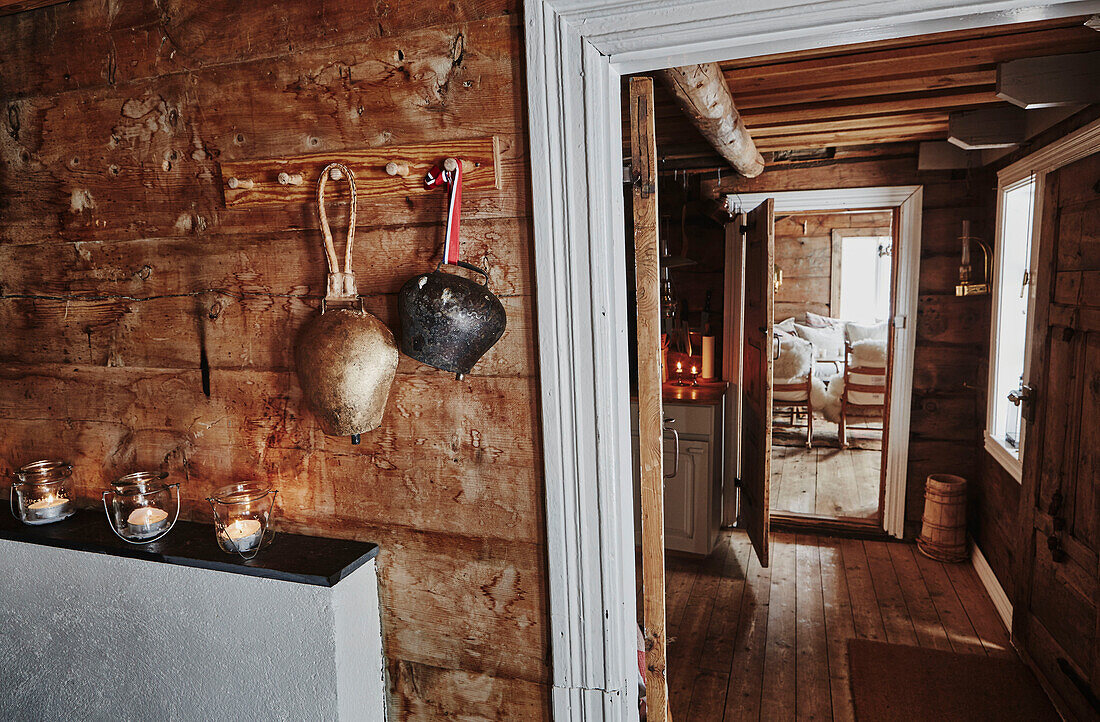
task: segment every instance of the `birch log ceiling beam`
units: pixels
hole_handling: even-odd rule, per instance
[[[658,71],[657,75],[676,99],[682,110],[705,138],[740,174],[750,178],[758,176],[764,170],[764,159],[756,147],[737,109],[722,71],[716,62],[705,64],[684,66]]]

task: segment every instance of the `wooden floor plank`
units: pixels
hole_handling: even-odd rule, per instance
[[[816,488],[816,473],[817,467],[816,450],[793,449],[796,453],[787,453],[784,459],[782,473],[782,495],[779,500],[778,510],[806,514],[813,514],[815,510]],[[789,452],[792,447],[786,447]]]
[[[955,653],[963,653],[986,654],[985,650],[958,597],[944,569],[945,565],[928,558],[918,552],[913,556]]]
[[[870,574],[862,540],[843,539],[839,545],[842,553],[852,608],[855,635],[860,638],[886,641],[886,634]]]
[[[762,693],[760,720],[789,720],[796,717],[796,657],[795,653],[797,616],[797,573],[795,536],[790,534],[776,533],[773,537],[771,562],[772,570],[768,625],[764,666],[764,689]]]
[[[679,559],[666,557],[666,626],[669,640],[675,637],[685,609],[687,604],[691,589],[698,574],[697,566],[684,563]]]
[[[858,504],[858,495],[854,475],[847,473],[850,469],[850,461],[844,451],[838,449],[822,448],[815,450],[817,459],[817,487],[815,513],[819,516],[835,518],[851,512]]]
[[[796,720],[827,720],[832,718],[832,705],[823,593],[823,582],[818,549],[818,537],[799,535],[796,540]]]
[[[818,548],[821,574],[831,697],[832,719],[840,721],[854,720],[854,710],[852,702],[847,659],[847,644],[855,635],[850,598],[843,557],[838,540],[834,538],[821,538]]]
[[[729,679],[729,671],[719,672],[708,670],[703,670],[696,676],[691,693],[691,701],[686,717],[672,716],[673,722],[692,720],[721,720],[724,712],[727,688]]]
[[[690,706],[695,677],[704,650],[706,635],[709,626],[722,573],[730,544],[721,544],[699,564],[700,570],[693,583],[675,638],[670,640],[668,651],[668,696],[673,719],[684,719]]]
[[[951,651],[952,646],[927,589],[913,555],[915,550],[912,544],[889,544],[888,549],[916,634],[919,646]]]
[[[735,639],[740,620],[741,600],[745,589],[750,557],[753,553],[747,534],[728,535],[726,543],[730,545],[715,601],[715,610],[712,614],[704,645],[705,651],[699,668],[720,672],[728,672],[732,664],[735,647]]]
[[[999,615],[979,579],[972,565],[968,564],[949,564],[943,566],[971,623],[978,635],[987,653],[991,656],[1006,658],[1015,657],[1015,652],[1011,646],[1008,634]]]
[[[773,510],[784,513],[807,514],[839,519],[871,519],[878,515],[880,478],[879,469],[880,451],[826,447],[807,449],[802,446],[777,445],[773,446],[772,465],[772,486]]]
[[[684,597],[679,631],[669,650],[670,699],[676,721],[800,719],[852,721],[853,715],[846,644],[852,638],[863,637],[980,654],[1014,654],[992,605],[970,566],[941,564],[916,553],[912,545],[783,534],[773,535],[773,568],[762,569],[743,531],[724,532],[718,551],[705,559],[668,558],[668,578],[688,592],[668,589],[668,607],[675,593]]]
[[[756,720],[760,717],[761,700],[764,683],[764,657],[766,648],[771,586],[771,568],[762,568],[754,552],[750,556],[746,588],[742,598],[732,669],[727,690],[724,722],[734,722]]]
[[[879,607],[888,641],[895,644],[917,645],[918,641],[888,549],[890,542],[865,541],[864,546]]]

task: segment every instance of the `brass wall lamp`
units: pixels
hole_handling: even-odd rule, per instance
[[[961,263],[959,269],[959,282],[956,286],[956,296],[984,295],[990,293],[990,250],[986,243],[970,234],[970,221],[964,219],[960,239],[962,246]],[[983,274],[980,282],[971,280],[972,273],[971,258],[971,243],[975,243],[982,252],[983,257],[982,266]]]

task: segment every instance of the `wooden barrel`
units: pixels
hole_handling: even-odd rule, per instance
[[[947,474],[933,474],[927,478],[925,490],[925,505],[922,520],[922,530],[917,542],[918,548],[924,555],[937,561],[955,563],[968,559],[966,537],[966,480],[959,476]]]

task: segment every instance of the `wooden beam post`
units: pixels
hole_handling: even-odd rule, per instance
[[[661,356],[660,257],[658,238],[658,205],[653,83],[650,77],[633,77],[629,85],[632,180],[633,230],[636,267],[640,493],[644,633],[646,650],[646,695],[648,718],[652,722],[665,722],[668,718],[666,662],[665,588],[663,515],[663,422]]]
[[[1031,109],[1100,102],[1100,51],[1092,52],[1024,58],[1001,63],[997,69],[997,96],[1023,109]]]
[[[953,112],[949,115],[948,134],[948,142],[967,151],[1002,148],[1012,148],[1023,142],[1026,134],[1025,111],[1010,105],[971,110]]]
[[[677,100],[681,108],[707,141],[711,143],[719,154],[729,162],[737,172],[746,177],[756,177],[764,170],[764,161],[735,106],[731,92],[720,67],[716,63],[700,64],[660,70],[657,74]]]

